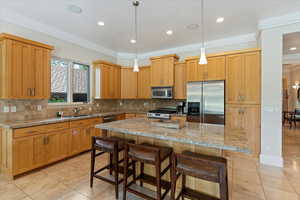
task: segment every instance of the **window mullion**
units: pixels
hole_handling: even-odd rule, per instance
[[[69,63],[68,72],[69,76],[68,77],[68,103],[73,103],[73,89],[72,85],[73,73],[72,69],[73,65],[73,63],[71,62]]]

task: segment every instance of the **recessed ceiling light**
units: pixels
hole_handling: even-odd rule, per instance
[[[97,24],[100,26],[104,26],[106,24],[102,21],[99,21]]]
[[[131,39],[130,42],[130,43],[135,44],[136,42],[136,40],[135,39]]]
[[[171,30],[169,30],[167,31],[166,32],[167,35],[172,35],[173,33],[173,31]]]
[[[78,6],[74,5],[68,5],[68,10],[73,13],[78,14],[82,13],[82,9]]]
[[[297,47],[292,47],[288,50],[293,51],[297,50]]]
[[[221,23],[224,22],[224,17],[218,17],[216,20],[217,23]]]
[[[187,26],[187,29],[194,30],[198,29],[199,27],[199,25],[197,24],[191,24]]]

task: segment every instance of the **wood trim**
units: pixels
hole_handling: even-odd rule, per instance
[[[176,59],[180,59],[179,58],[176,54],[169,54],[167,55],[159,56],[151,57],[150,60],[160,59],[164,58],[173,57]]]
[[[102,64],[114,66],[121,67],[121,66],[107,61],[103,60],[95,60],[97,61],[93,61],[93,65]]]
[[[207,57],[208,58],[212,57],[225,56],[229,55],[238,54],[253,52],[258,51],[260,52],[262,50],[259,48],[248,48],[250,49],[246,49],[231,51],[225,52],[212,54],[208,54]],[[191,57],[187,57],[186,56],[185,61],[198,59],[201,57],[197,56],[189,56]]]
[[[8,39],[17,41],[27,44],[40,47],[45,48],[50,50],[54,50],[54,46],[49,45],[38,42],[31,40],[27,39],[17,36],[6,33],[1,33],[0,36],[0,41],[3,40]]]
[[[179,64],[186,64],[186,63],[185,59],[184,61],[175,61],[174,65]]]

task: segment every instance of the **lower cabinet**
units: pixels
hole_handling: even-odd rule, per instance
[[[12,173],[13,175],[18,174],[31,170],[33,167],[33,157],[34,159],[33,153],[34,145],[34,141],[33,137],[23,137],[25,138],[22,138],[14,139],[13,142],[12,152],[13,150],[12,158]],[[25,150],[26,148],[26,152]]]
[[[71,143],[70,154],[73,155],[77,154],[81,152],[82,152],[83,148],[83,144],[82,144],[84,136],[83,128],[73,128],[71,131]]]

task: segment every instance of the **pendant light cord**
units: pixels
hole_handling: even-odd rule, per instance
[[[136,60],[138,56],[137,57],[138,51],[138,46],[137,48],[138,40],[138,35],[137,30],[138,32],[137,27],[137,8],[139,5],[139,1],[134,1],[133,5],[135,6],[135,41],[136,39],[135,48],[135,56]]]
[[[205,45],[204,44],[204,0],[201,0],[201,28],[202,42],[202,47],[203,49]]]

